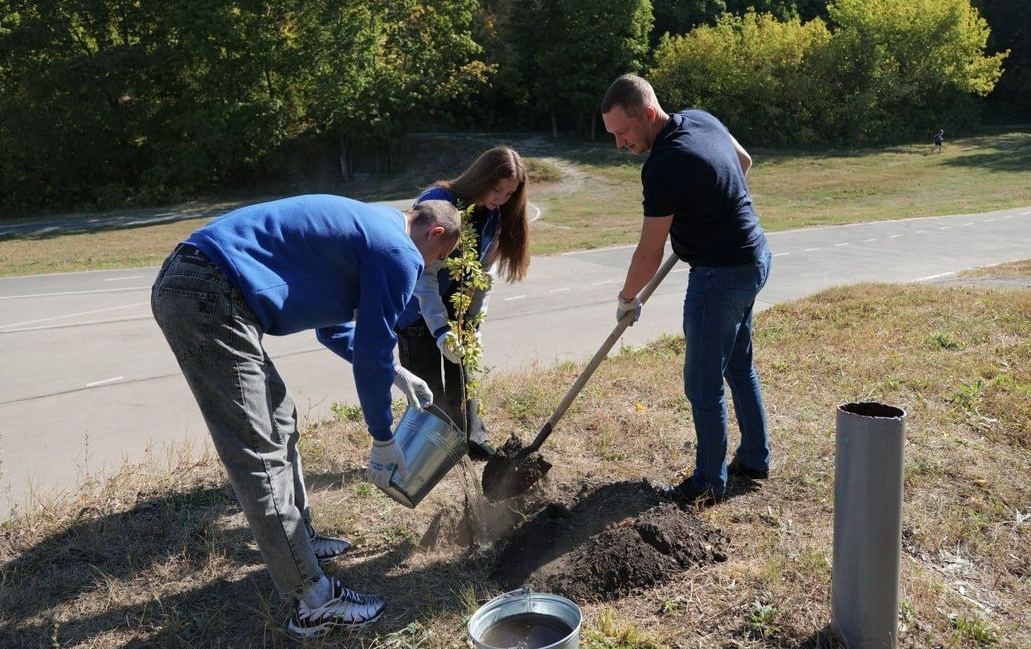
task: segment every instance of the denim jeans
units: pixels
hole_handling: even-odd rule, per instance
[[[771,254],[765,249],[758,261],[745,265],[729,267],[693,267],[690,272],[684,306],[683,326],[686,343],[684,370],[685,395],[690,403],[697,438],[696,465],[692,480],[696,487],[710,490],[717,495],[725,493],[727,479],[726,457],[728,446],[727,415],[724,380],[730,388],[741,437],[736,453],[741,463],[753,469],[769,469],[767,424],[758,375],[753,365],[752,331],[754,301],[766,282],[770,270]]]
[[[451,362],[442,356],[434,338],[424,320],[420,319],[414,323],[398,331],[398,356],[401,364],[426,382],[434,396],[434,404],[439,407],[450,417],[457,427],[461,428],[463,420],[462,409],[462,402],[466,395],[462,369],[459,365]],[[465,431],[469,440],[481,444],[488,439],[485,425],[480,417],[478,400],[470,399],[465,402]]]
[[[163,264],[152,289],[151,310],[167,341],[200,408],[220,458],[277,590],[284,596],[291,596],[319,579],[323,574],[313,553],[306,524],[310,517],[297,443],[299,438],[296,407],[276,368],[262,346],[263,331],[256,317],[237,290],[204,254],[191,246],[180,245]]]

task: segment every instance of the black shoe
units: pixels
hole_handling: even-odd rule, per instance
[[[743,476],[755,480],[766,480],[769,476],[769,469],[757,469],[748,467],[740,463],[736,456],[727,467],[728,475],[733,476]]]
[[[495,455],[496,449],[490,443],[485,441],[481,442],[476,442],[469,440],[467,441],[468,449],[468,454],[471,460],[478,462],[485,462]]]
[[[676,486],[666,486],[659,492],[682,506],[710,507],[716,505],[724,500],[724,494],[716,494],[710,489],[700,489],[696,487],[690,477],[689,477]]]

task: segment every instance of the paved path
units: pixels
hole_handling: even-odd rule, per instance
[[[149,313],[149,292],[156,268],[0,279],[0,519],[9,516],[11,508],[74,488],[83,481],[118,469],[124,463],[151,459],[159,465],[184,445],[196,452],[207,443],[207,433],[174,360]],[[910,282],[941,280],[960,270],[1031,257],[1031,207],[976,215],[961,215],[810,229],[770,234],[774,258],[771,279],[760,297],[759,309],[793,300],[835,286],[869,281]],[[534,259],[527,281],[515,285],[499,284],[493,294],[484,334],[486,363],[501,372],[567,360],[584,360],[600,346],[614,326],[614,295],[620,287],[632,248],[622,247]],[[303,416],[315,421],[328,416],[333,402],[356,403],[351,367],[320,346],[310,332],[281,338],[266,337],[268,349],[294,395]],[[641,345],[664,333],[678,334],[687,267],[680,263],[644,308],[642,319],[625,333],[622,344]]]

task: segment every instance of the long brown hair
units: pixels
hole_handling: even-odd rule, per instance
[[[444,188],[466,204],[479,204],[501,179],[515,179],[518,183],[518,187],[511,197],[500,207],[500,221],[497,237],[497,245],[485,262],[487,267],[499,262],[499,273],[507,282],[520,281],[525,277],[530,262],[529,225],[527,214],[527,176],[523,160],[517,152],[506,146],[498,146],[484,152],[459,176],[449,180],[439,181],[434,185]]]

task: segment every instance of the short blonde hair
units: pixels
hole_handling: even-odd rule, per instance
[[[601,114],[609,113],[616,105],[621,106],[629,117],[641,117],[645,108],[650,107],[658,109],[660,106],[653,88],[645,79],[633,74],[624,74],[615,80],[604,95],[601,106]]]

